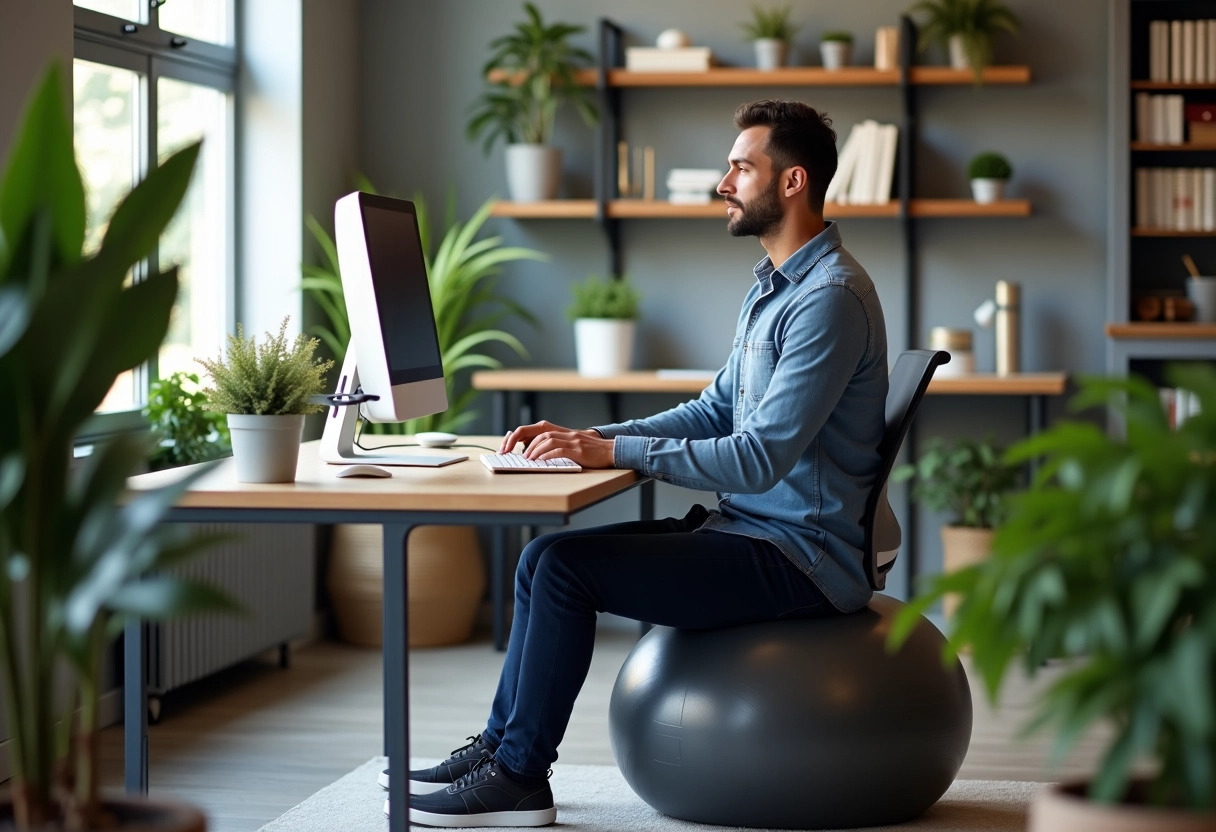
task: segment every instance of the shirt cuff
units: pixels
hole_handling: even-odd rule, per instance
[[[614,438],[614,467],[619,468],[627,468],[646,474],[646,453],[650,437],[627,435],[619,435]]]

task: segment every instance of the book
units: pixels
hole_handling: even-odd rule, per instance
[[[878,124],[875,120],[867,119],[862,122],[860,142],[856,164],[849,190],[848,202],[852,204],[870,204],[873,199],[875,178],[877,164]]]
[[[1203,205],[1202,230],[1209,231],[1216,231],[1216,168],[1205,168],[1203,172]]]
[[[1184,120],[1183,113],[1184,99],[1182,95],[1168,95],[1163,96],[1165,100],[1166,134],[1166,143],[1172,145],[1180,145],[1184,143]]]
[[[1169,28],[1168,21],[1160,20],[1150,22],[1150,56],[1149,79],[1154,82],[1166,82],[1169,78]]]
[[[1169,81],[1173,83],[1181,83],[1182,79],[1182,20],[1171,20],[1170,25],[1169,53],[1170,59],[1170,66]]]
[[[1194,82],[1203,83],[1209,80],[1207,65],[1208,50],[1207,45],[1208,27],[1206,21],[1200,20],[1195,22],[1195,45],[1194,68]]]
[[[1152,140],[1151,113],[1151,97],[1148,93],[1140,92],[1135,95],[1135,117],[1136,137],[1137,141],[1148,143]]]
[[[872,201],[877,204],[885,204],[890,202],[895,164],[898,138],[898,127],[893,124],[882,124],[879,128],[881,141],[878,159],[878,165]]]
[[[855,123],[851,128],[847,138],[838,155],[837,169],[826,191],[825,200],[829,202],[843,202],[842,195],[847,194],[848,186],[851,178],[859,144],[858,135],[860,131],[860,123]]]
[[[875,68],[879,70],[891,70],[898,68],[899,54],[899,47],[898,40],[899,28],[895,26],[881,26],[876,29],[875,50]]]
[[[668,201],[673,204],[683,204],[687,205],[698,204],[709,204],[712,198],[708,190],[696,191],[669,190]]]
[[[1210,19],[1206,21],[1207,35],[1207,58],[1206,62],[1207,68],[1207,83],[1216,83],[1216,19]]]
[[[626,69],[633,71],[651,71],[656,72],[679,71],[706,71],[713,65],[712,50],[708,47],[684,47],[668,49],[653,47],[627,47],[626,52]]]
[[[1137,168],[1135,174],[1135,226],[1142,228],[1149,227],[1151,223],[1150,214],[1150,202],[1149,185],[1150,171],[1146,168]]]
[[[1199,168],[1194,168],[1189,170],[1190,183],[1188,188],[1191,199],[1191,216],[1188,223],[1189,230],[1201,230],[1203,226],[1204,204],[1203,170]]]
[[[1181,79],[1182,83],[1195,83],[1195,57],[1196,41],[1195,20],[1184,20],[1182,24],[1182,40]]]

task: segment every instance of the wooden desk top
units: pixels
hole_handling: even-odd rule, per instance
[[[473,447],[446,450],[400,449],[429,454],[468,454],[468,460],[439,468],[381,466],[394,472],[391,478],[337,478],[335,473],[345,466],[325,464],[318,459],[319,441],[302,444],[295,483],[271,484],[240,483],[236,480],[234,463],[231,458],[221,461],[186,493],[176,506],[186,508],[332,510],[497,511],[569,514],[622,491],[641,480],[635,470],[587,470],[574,474],[492,474],[477,458],[488,451]],[[136,476],[127,481],[133,491],[169,484],[198,466],[183,467]],[[461,444],[474,444],[497,448],[501,437],[461,436]],[[400,442],[404,437],[368,437],[364,444]]]
[[[477,371],[472,375],[472,385],[475,389],[491,391],[637,393],[698,393],[713,379],[713,374],[699,375],[660,376],[656,371],[634,371],[607,377],[580,376],[574,369],[527,368]],[[1062,372],[1022,373],[1003,376],[992,374],[974,374],[936,377],[931,383],[927,393],[943,395],[1062,395],[1066,390],[1067,374]]]

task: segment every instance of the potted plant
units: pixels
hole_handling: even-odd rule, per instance
[[[1032,808],[1030,830],[1208,830],[1216,828],[1216,501],[1216,371],[1207,365],[1172,368],[1166,374],[1172,383],[1197,393],[1201,411],[1175,431],[1154,387],[1141,378],[1086,379],[1072,409],[1113,403],[1125,426],[1126,438],[1115,438],[1091,422],[1067,420],[1013,447],[1008,462],[1043,458],[1030,490],[1014,498],[987,560],[952,575],[935,577],[898,618],[891,637],[898,642],[925,608],[946,591],[963,595],[948,637],[953,648],[971,647],[974,663],[995,702],[1010,664],[1019,659],[1031,677],[1050,659],[1068,658],[1064,673],[1040,699],[1029,730],[1055,729],[1059,758],[1092,726],[1111,727],[1105,752],[1089,782],[1046,786]]]
[[[536,7],[530,2],[524,2],[527,20],[517,25],[512,33],[498,37],[489,44],[493,52],[482,69],[489,85],[476,105],[466,129],[471,140],[483,137],[483,149],[487,154],[498,138],[505,140],[508,189],[512,199],[518,201],[538,201],[556,198],[561,174],[561,151],[549,145],[558,106],[564,102],[572,103],[589,126],[597,123],[598,113],[588,88],[578,82],[577,69],[595,63],[592,54],[569,43],[570,36],[583,32],[585,27],[561,23],[546,25]]]
[[[157,570],[182,561],[206,543],[200,539],[184,542],[181,531],[159,521],[192,479],[123,500],[126,480],[142,468],[150,451],[147,435],[120,435],[100,444],[78,464],[72,463],[75,438],[119,374],[154,357],[167,331],[178,284],[175,267],[128,284],[128,271],[152,252],[186,192],[200,147],[196,143],[168,157],[123,199],[109,219],[99,250],[85,256],[85,196],[73,149],[73,134],[62,66],[53,64],[38,86],[16,131],[0,187],[0,378],[10,399],[0,411],[0,678],[14,782],[0,804],[0,827],[24,830],[130,828],[201,832],[206,823],[198,810],[165,801],[100,794],[97,732],[104,661],[114,636],[130,621],[231,606],[227,599],[207,587]]]
[[[155,451],[149,461],[149,469],[153,471],[212,460],[228,455],[231,451],[229,428],[223,415],[207,409],[210,400],[200,386],[199,376],[179,370],[169,376],[152,382],[144,412],[157,442]]]
[[[942,573],[947,574],[982,561],[987,557],[995,531],[1006,518],[1008,498],[1019,485],[1019,469],[1004,459],[1005,449],[988,438],[982,440],[962,439],[951,442],[936,438],[927,443],[924,451],[915,463],[898,466],[890,476],[893,481],[913,480],[912,498],[933,511],[946,512],[950,519],[941,529],[943,556]],[[943,599],[943,612],[948,617],[952,616],[959,600],[952,593]]]
[[[921,24],[919,47],[922,52],[936,42],[948,51],[951,66],[955,69],[972,69],[977,85],[982,81],[982,70],[992,62],[992,40],[1000,29],[1016,35],[1020,25],[1017,16],[1000,0],[921,0],[911,7],[912,12],[925,12],[926,18]]]
[[[566,312],[574,324],[578,373],[588,376],[609,376],[627,371],[631,368],[639,295],[626,276],[604,280],[592,274],[585,281],[572,285],[574,300]]]
[[[1006,184],[1012,174],[1012,168],[1006,157],[994,152],[984,152],[975,156],[968,164],[968,174],[974,199],[978,203],[984,204],[999,201],[1004,197]]]
[[[764,70],[773,70],[785,65],[788,57],[789,45],[799,27],[790,20],[791,7],[787,6],[769,10],[753,5],[752,10],[753,17],[750,21],[740,24],[746,34],[747,39],[753,42],[755,51],[757,68]]]
[[[830,70],[837,70],[851,64],[853,37],[851,33],[846,31],[827,31],[820,38],[820,50],[822,62],[825,69]]]
[[[487,200],[466,223],[457,221],[451,199],[439,239],[432,241],[430,214],[423,198],[414,196],[445,375],[449,408],[445,412],[399,425],[372,425],[411,434],[423,431],[457,431],[478,415],[471,405],[476,392],[468,385],[468,371],[477,368],[500,368],[502,362],[486,350],[496,343],[526,358],[524,345],[499,324],[514,315],[532,323],[535,319],[515,302],[495,291],[494,280],[502,264],[522,259],[543,260],[546,255],[533,249],[504,246],[500,236],[478,238],[495,200]],[[421,526],[411,534],[409,568],[410,647],[446,645],[466,641],[472,633],[485,585],[485,569],[476,530],[467,526]],[[382,529],[379,525],[346,524],[335,527],[329,554],[327,584],[340,635],[348,642],[376,646],[382,642]],[[308,227],[323,255],[323,264],[304,266],[304,293],[318,302],[328,322],[313,329],[341,362],[349,340],[349,327],[336,250],[331,237],[314,218],[308,217]],[[362,181],[361,190],[373,191],[369,183]]]
[[[311,399],[325,392],[325,374],[334,362],[312,356],[320,341],[299,334],[289,346],[286,331],[290,319],[285,317],[276,336],[266,333],[265,340],[259,345],[253,337],[246,339],[238,322],[236,334],[228,336],[226,357],[222,354],[213,359],[197,359],[211,377],[213,386],[204,390],[208,400],[205,407],[209,410],[227,414],[238,481],[258,483],[294,482],[305,415],[325,409]]]

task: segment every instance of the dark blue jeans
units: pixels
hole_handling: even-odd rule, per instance
[[[509,770],[528,777],[543,777],[555,759],[576,698],[589,669],[594,643],[597,612],[608,612],[653,624],[686,628],[714,628],[786,618],[807,618],[837,614],[812,581],[768,541],[714,531],[694,533],[708,515],[704,508],[696,505],[685,518],[630,522],[542,535],[525,546],[517,568],[514,618],[503,668],[484,737],[499,748],[495,757]]]

